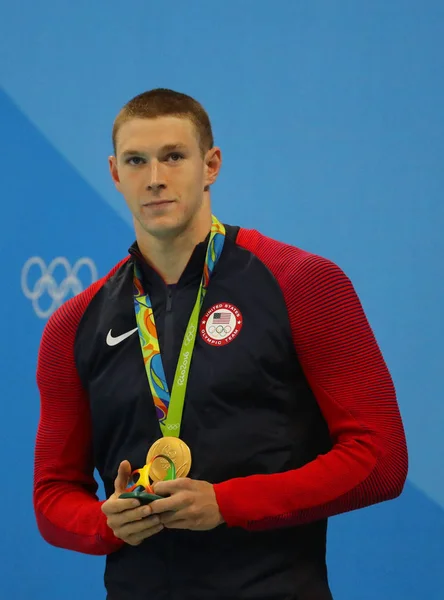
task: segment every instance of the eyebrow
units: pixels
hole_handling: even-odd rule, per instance
[[[160,150],[161,153],[165,152],[169,152],[179,150],[187,150],[187,146],[183,144],[179,143],[172,144],[167,144],[163,146]],[[145,154],[145,152],[141,150],[129,149],[124,151],[121,155],[122,157],[126,157]]]

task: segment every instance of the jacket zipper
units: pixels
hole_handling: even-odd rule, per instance
[[[174,328],[172,306],[174,293],[172,289],[167,288],[167,294],[165,315],[164,338],[164,349],[161,354],[165,357],[164,368],[166,372],[165,374],[171,394],[172,379],[175,375],[171,371],[171,367],[173,356],[173,351],[174,339],[173,341]]]

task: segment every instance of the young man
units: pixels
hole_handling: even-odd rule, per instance
[[[105,582],[109,600],[239,600],[331,600],[325,560],[327,519],[331,516],[397,497],[402,491],[407,472],[406,442],[391,377],[351,282],[332,261],[265,237],[257,231],[224,225],[211,215],[210,189],[221,169],[221,151],[214,144],[208,115],[196,100],[171,90],[157,89],[134,97],[119,113],[113,130],[114,154],[109,160],[113,182],[125,198],[134,218],[136,241],[125,258],[102,279],[61,307],[49,320],[42,338],[37,372],[41,399],[41,414],[36,445],[34,499],[37,522],[42,535],[50,544],[84,553],[107,555]],[[147,505],[121,495],[129,487],[131,471],[149,464],[155,494],[162,497]],[[108,496],[104,502],[97,499],[93,468],[98,470]],[[171,461],[176,465],[177,478],[165,480]],[[154,459],[160,453],[170,459]]]

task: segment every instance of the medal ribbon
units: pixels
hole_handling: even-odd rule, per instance
[[[144,364],[162,434],[170,436],[179,437],[184,403],[192,355],[198,328],[199,315],[214,268],[221,254],[225,239],[225,228],[213,214],[210,235],[202,277],[194,307],[186,329],[175,373],[171,394],[169,390],[161,357],[159,341],[150,298],[143,290],[140,268],[135,264],[134,271],[134,306]]]

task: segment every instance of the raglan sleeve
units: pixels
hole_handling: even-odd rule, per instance
[[[290,319],[295,348],[304,373],[328,426],[332,443],[331,450],[298,469],[270,475],[253,475],[215,484],[216,496],[222,515],[229,526],[239,526],[249,529],[260,529],[303,524],[392,499],[400,495],[407,477],[408,459],[405,435],[393,381],[357,294],[350,280],[336,264],[322,257],[308,255],[289,270],[281,281]]]
[[[42,537],[51,545],[87,554],[100,555],[108,554],[120,548],[123,542],[114,536],[101,509],[103,502],[98,499],[97,492],[98,486],[94,476],[91,427],[88,399],[77,372],[74,357],[74,344],[78,322],[84,308],[85,296],[77,296],[66,303],[53,314],[45,326],[40,345],[37,364],[37,383],[40,395],[40,415],[35,443],[33,501],[37,525]]]

